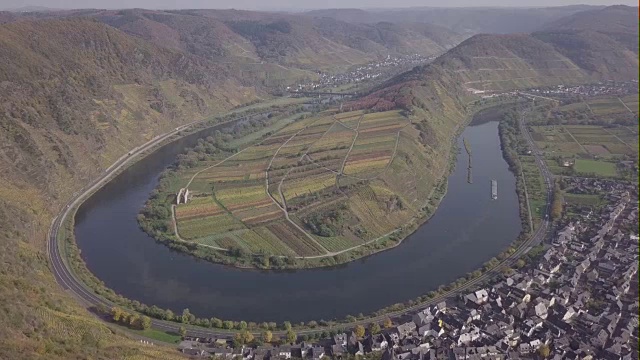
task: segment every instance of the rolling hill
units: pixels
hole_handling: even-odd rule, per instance
[[[195,10],[161,11],[139,9],[123,10],[93,10],[89,9],[55,12],[23,14],[21,18],[9,13],[4,21],[14,21],[25,18],[91,17],[134,36],[139,37],[160,46],[182,51],[214,61],[234,65],[242,71],[261,69],[277,63],[280,71],[289,71],[281,77],[298,79],[309,74],[301,73],[299,69],[339,71],[353,65],[366,63],[386,55],[413,54],[432,55],[439,54],[456,45],[466,37],[446,28],[427,24],[361,24],[349,23],[329,18],[310,18],[302,15],[232,10]]]
[[[0,301],[2,305],[0,312],[0,359],[47,358],[106,358],[136,356],[143,358],[175,358],[173,350],[147,349],[121,336],[115,336],[109,328],[89,316],[87,312],[62,291],[58,291],[44,255],[44,239],[54,211],[75,191],[130,149],[178,125],[257,99],[256,87],[245,87],[221,65],[143,41],[97,21],[84,19],[24,20],[0,25],[0,165]],[[69,316],[80,317],[88,321],[68,321]],[[36,309],[47,310],[46,317]],[[66,328],[59,324],[67,320]]]
[[[638,59],[638,23],[637,18],[638,8],[623,6],[612,6],[606,8],[581,12],[554,22],[545,27],[542,31],[533,33],[532,36],[553,45],[556,50],[569,58],[591,75],[598,78],[618,80],[637,79]]]
[[[633,50],[633,45],[615,40],[627,35],[638,37],[637,21],[634,29],[633,23],[637,8],[622,6],[614,6],[607,8],[576,14],[571,20],[561,21],[556,24],[587,24],[590,17],[611,18],[612,28],[607,31],[586,30],[576,25],[555,25],[548,30],[525,34],[480,34],[469,38],[428,65],[419,67],[390,80],[362,99],[353,104],[357,108],[373,107],[383,110],[399,107],[409,108],[417,102],[423,103],[426,98],[431,105],[438,107],[439,96],[416,95],[427,88],[433,91],[433,83],[447,90],[447,96],[452,93],[465,94],[522,89],[540,86],[577,84],[605,80],[625,81],[638,79],[638,55]],[[595,28],[609,29],[602,24]],[[448,78],[443,83],[440,78]]]
[[[598,81],[638,79],[637,35],[636,8],[624,7],[597,8],[579,13],[582,7],[536,10],[527,16],[519,9],[495,10],[499,15],[484,15],[469,23],[464,20],[478,9],[425,10],[426,18],[417,9],[385,15],[367,11],[371,20],[352,23],[320,16],[231,11],[195,10],[169,12],[141,10],[121,11],[89,10],[34,14],[0,14],[0,232],[0,330],[0,359],[44,358],[49,359],[92,358],[170,358],[174,354],[159,348],[148,349],[111,331],[57,286],[46,261],[44,240],[49,226],[58,207],[123,154],[157,135],[182,124],[261,98],[264,93],[265,69],[281,69],[282,82],[311,75],[309,70],[366,61],[386,53],[422,52],[429,54],[442,52],[462,39],[456,32],[497,31],[537,31],[530,34],[474,35],[439,57],[433,64],[417,67],[386,82],[370,94],[346,106],[374,110],[404,109],[425,120],[416,124],[417,138],[443,170],[447,148],[442,142],[451,137],[468,112],[465,103],[474,96],[469,89],[492,91],[518,89],[534,86]],[[519,15],[492,26],[491,19],[504,17],[512,12]],[[421,23],[430,18],[437,25]],[[437,24],[454,30],[442,30]]]
[[[546,24],[588,9],[601,8],[581,5],[572,6],[537,8],[496,8],[488,7],[466,8],[448,8],[422,7],[399,9],[372,10],[350,9],[327,9],[310,11],[305,14],[314,17],[328,17],[351,23],[359,23],[374,24],[380,22],[390,22],[399,24],[416,23],[425,23],[444,27],[461,34],[494,33],[500,34],[532,32],[539,29]]]

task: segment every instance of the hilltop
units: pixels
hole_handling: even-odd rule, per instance
[[[327,18],[311,18],[301,15],[233,10],[190,10],[160,11],[139,9],[123,10],[88,10],[64,11],[49,13],[28,13],[19,18],[14,14],[8,14],[5,21],[14,21],[24,18],[59,18],[90,17],[160,46],[182,51],[214,61],[238,65],[244,71],[259,71],[265,63],[274,63],[294,69],[279,68],[286,72],[283,77],[302,77],[295,69],[322,69],[334,71],[389,55],[410,54],[433,55],[442,53],[466,38],[444,27],[422,24],[355,24]]]
[[[305,14],[314,17],[328,17],[347,22],[373,24],[381,22],[402,23],[426,23],[432,25],[444,27],[461,34],[494,33],[498,34],[517,33],[528,33],[539,29],[549,23],[586,10],[602,8],[594,6],[577,5],[571,6],[536,8],[506,8],[484,7],[469,8],[423,7],[381,10],[375,9],[368,10],[354,9],[327,9],[310,11]]]
[[[407,109],[429,98],[435,107],[442,96],[427,96],[418,94],[434,86],[447,90],[447,94],[458,93],[468,97],[473,93],[504,91],[543,86],[578,84],[603,80],[623,80],[638,79],[638,57],[630,43],[615,40],[626,36],[638,38],[637,22],[634,30],[631,20],[638,8],[615,6],[574,15],[571,20],[563,21],[556,24],[576,24],[583,23],[593,16],[606,18],[611,12],[625,21],[612,21],[619,25],[608,32],[602,31],[585,30],[576,25],[555,25],[548,30],[525,34],[478,34],[464,41],[428,65],[417,67],[386,82],[370,94],[352,104],[353,108],[367,108],[372,106],[377,109],[384,110],[400,107]],[[601,24],[600,29],[607,28]]]
[[[139,10],[114,11],[96,10],[70,10],[42,13],[0,13],[0,170],[0,301],[3,305],[0,314],[0,358],[168,358],[161,348],[148,349],[115,334],[57,286],[46,261],[44,237],[59,207],[127,151],[180,125],[266,98],[269,88],[314,76],[315,70],[353,66],[392,53],[438,54],[454,46],[430,65],[417,67],[386,82],[364,97],[346,106],[352,109],[393,110],[399,119],[411,116],[412,124],[402,131],[411,136],[403,151],[409,155],[400,161],[412,161],[429,174],[431,188],[445,175],[450,141],[469,114],[468,102],[475,99],[474,90],[489,92],[550,85],[638,79],[637,8],[623,7],[593,8],[569,7],[546,9],[413,9],[380,13],[367,11],[363,21],[356,21],[362,11],[356,11],[350,20],[316,12],[304,15],[207,10],[161,11]],[[387,197],[388,209],[404,222],[411,207],[399,208],[397,199]],[[481,31],[506,33],[525,32],[530,34],[485,34],[466,37]],[[400,196],[418,198],[402,189],[390,188]],[[391,178],[380,180],[389,187],[402,183]],[[414,168],[407,163],[399,169],[408,171]],[[310,229],[317,219],[306,218]],[[424,188],[418,199],[426,199]]]

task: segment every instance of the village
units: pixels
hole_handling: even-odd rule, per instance
[[[225,339],[202,339],[185,337],[179,347],[184,354],[224,359],[253,360],[301,358],[317,360],[323,358],[343,359],[357,357],[393,360],[472,359],[638,359],[638,238],[637,234],[638,202],[637,186],[619,181],[588,178],[566,177],[562,179],[567,192],[575,194],[601,194],[604,201],[602,206],[568,205],[554,235],[542,245],[535,248],[490,283],[472,292],[460,294],[408,316],[384,322],[382,330],[378,324],[369,327],[363,335],[362,327],[349,332],[324,332],[321,340],[280,345],[233,346]]]
[[[407,70],[414,66],[426,63],[434,59],[437,56],[425,56],[417,54],[402,56],[393,56],[389,55],[384,59],[356,67],[350,71],[337,74],[318,72],[319,78],[318,80],[299,84],[287,87],[287,91],[295,92],[308,91],[315,91],[325,89],[329,89],[345,85],[362,83],[378,79],[379,80],[385,79],[403,71]]]
[[[622,96],[637,93],[638,89],[638,85],[637,81],[620,82],[608,81],[603,83],[570,86],[564,85],[558,85],[554,87],[531,89],[528,91],[534,94],[549,96],[564,97],[583,96],[588,97],[608,95]]]

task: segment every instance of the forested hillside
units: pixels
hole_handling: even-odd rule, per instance
[[[289,70],[282,77],[300,77],[304,75],[295,69],[323,69],[334,72],[346,67],[367,62],[388,55],[411,54],[433,55],[441,53],[462,41],[466,37],[446,28],[427,24],[392,23],[369,24],[350,23],[328,18],[311,18],[299,15],[232,10],[195,10],[161,11],[134,9],[130,10],[79,10],[44,13],[27,13],[20,16],[7,13],[6,21],[17,21],[27,18],[91,17],[130,34],[152,42],[157,45],[188,53],[219,62],[236,65],[234,69],[239,73],[264,68],[263,62],[280,64],[291,68],[279,68],[280,72]]]
[[[93,319],[70,298],[57,288],[45,260],[45,237],[54,211],[76,191],[131,148],[179,125],[258,98],[254,87],[246,88],[218,64],[141,41],[107,25],[88,19],[67,19],[63,20],[22,21],[0,25],[0,157],[0,304],[0,359],[49,358],[80,358],[151,354],[150,358],[174,357],[159,350],[147,349],[112,335],[110,330]]]
[[[425,23],[445,27],[460,34],[495,33],[499,34],[532,32],[549,23],[588,9],[598,9],[603,7],[577,5],[572,6],[521,8],[487,7],[462,8],[430,7],[420,7],[388,10],[374,9],[363,10],[359,9],[327,9],[310,11],[306,14],[315,17],[329,17],[346,22],[374,24],[380,22],[407,23]]]
[[[534,86],[592,82],[599,80],[638,80],[636,7],[612,7],[559,20],[561,16],[574,14],[583,8],[542,9],[523,16],[520,10],[506,9],[465,24],[473,10],[432,12],[430,24],[416,24],[420,13],[405,10],[404,22],[382,22],[376,15],[364,25],[318,16],[215,10],[156,11],[138,10],[116,11],[90,10],[16,14],[0,13],[0,359],[172,358],[174,351],[147,347],[113,333],[56,284],[46,259],[45,236],[58,208],[112,163],[133,148],[180,125],[265,97],[273,79],[277,85],[313,76],[314,70],[348,67],[391,53],[438,54],[462,40],[463,31],[528,29],[532,31],[547,23],[552,25],[530,35],[475,35],[429,64],[393,78],[367,96],[345,105],[353,109],[381,110],[400,109],[429,120],[415,124],[421,144],[439,160],[442,171],[448,146],[442,146],[468,114],[466,105],[476,90],[490,91],[520,89]],[[536,21],[521,20],[533,16]]]

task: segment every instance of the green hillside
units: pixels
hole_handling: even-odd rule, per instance
[[[92,315],[56,283],[47,262],[45,239],[55,213],[80,189],[128,151],[180,125],[222,113],[234,107],[266,98],[265,69],[276,70],[285,81],[296,81],[321,68],[344,67],[374,59],[385,53],[438,53],[462,40],[459,34],[430,26],[416,25],[417,19],[405,14],[403,25],[385,23],[351,24],[304,15],[232,11],[196,10],[168,12],[139,10],[131,11],[81,10],[50,13],[0,14],[0,278],[0,359],[148,359],[177,357],[174,349],[145,346],[121,334],[117,334]],[[584,83],[600,80],[638,79],[637,47],[630,40],[638,37],[637,27],[615,19],[637,15],[637,8],[617,7],[603,9],[624,16],[589,13],[595,20],[566,19],[530,35],[477,35],[466,40],[429,65],[417,67],[386,82],[367,95],[344,106],[351,111],[393,111],[413,121],[406,129],[410,136],[403,162],[419,157],[427,165],[432,184],[444,177],[450,141],[471,111],[466,105],[476,97],[472,90],[501,91],[548,85]],[[551,17],[535,15],[535,29],[572,11],[536,10],[532,14],[553,13]],[[449,21],[452,29],[469,29],[458,20],[469,17],[441,11],[439,25]],[[469,26],[488,30],[490,22],[503,17],[489,14]],[[508,18],[499,29],[518,28]],[[389,212],[399,203],[389,198]],[[394,179],[385,179],[387,184],[402,184]],[[313,229],[314,218],[305,218]],[[297,194],[294,183],[288,191]]]

